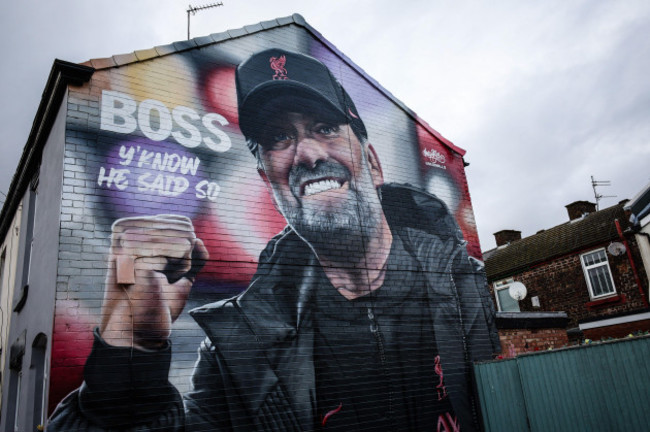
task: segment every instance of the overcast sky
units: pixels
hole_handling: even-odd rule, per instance
[[[650,2],[646,0],[612,1],[431,1],[338,0],[318,1],[223,0],[223,7],[202,11],[192,17],[192,36],[202,36],[299,12],[314,28],[445,137],[467,151],[467,174],[483,251],[494,247],[493,233],[502,229],[519,229],[524,237],[567,220],[565,205],[577,200],[594,200],[590,177],[611,181],[611,187],[601,188],[601,194],[617,196],[601,200],[601,209],[638,193],[650,180]],[[130,52],[187,38],[187,0],[68,0],[46,1],[24,0],[4,3],[0,17],[0,152],[0,191],[6,193],[29,133],[54,58],[75,62]],[[190,3],[195,6],[211,2]]]

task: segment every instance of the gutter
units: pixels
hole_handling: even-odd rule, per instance
[[[40,163],[42,152],[64,96],[69,85],[79,86],[89,81],[95,69],[90,67],[55,59],[49,76],[26,144],[9,188],[5,202],[0,213],[0,240],[5,237],[10,227],[14,215],[36,169]]]

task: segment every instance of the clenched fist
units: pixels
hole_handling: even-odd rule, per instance
[[[191,220],[183,216],[162,214],[154,216],[125,218],[117,220],[112,227],[111,244],[102,310],[101,335],[108,344],[119,346],[133,346],[137,348],[154,349],[161,347],[170,336],[171,326],[183,309],[196,275],[208,259],[208,253],[202,241],[196,238]]]

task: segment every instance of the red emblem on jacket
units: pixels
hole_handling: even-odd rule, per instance
[[[270,65],[271,69],[275,72],[272,78],[274,80],[288,80],[287,71],[285,67],[286,61],[286,57],[287,56],[283,55],[278,58],[274,57],[270,57]]]
[[[443,379],[444,379],[440,356],[439,355],[435,357],[435,363],[434,370],[436,374],[437,374],[439,378],[439,382],[436,388],[438,395],[438,399],[439,401],[445,398],[447,395],[446,387],[445,387]]]

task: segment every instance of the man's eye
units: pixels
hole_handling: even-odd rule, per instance
[[[268,150],[278,150],[283,149],[289,146],[293,142],[294,138],[290,133],[284,132],[274,132],[272,133],[267,133],[260,137],[259,144],[264,148]]]
[[[286,133],[278,133],[273,135],[272,139],[274,143],[279,143],[289,141],[293,139],[293,138],[290,134]]]
[[[321,124],[316,127],[316,131],[320,134],[325,135],[330,135],[335,134],[339,131],[339,127],[335,125]]]
[[[268,149],[279,149],[284,148],[288,146],[293,142],[294,138],[290,133],[282,132],[275,132],[267,135],[265,139],[262,140],[262,146]]]

